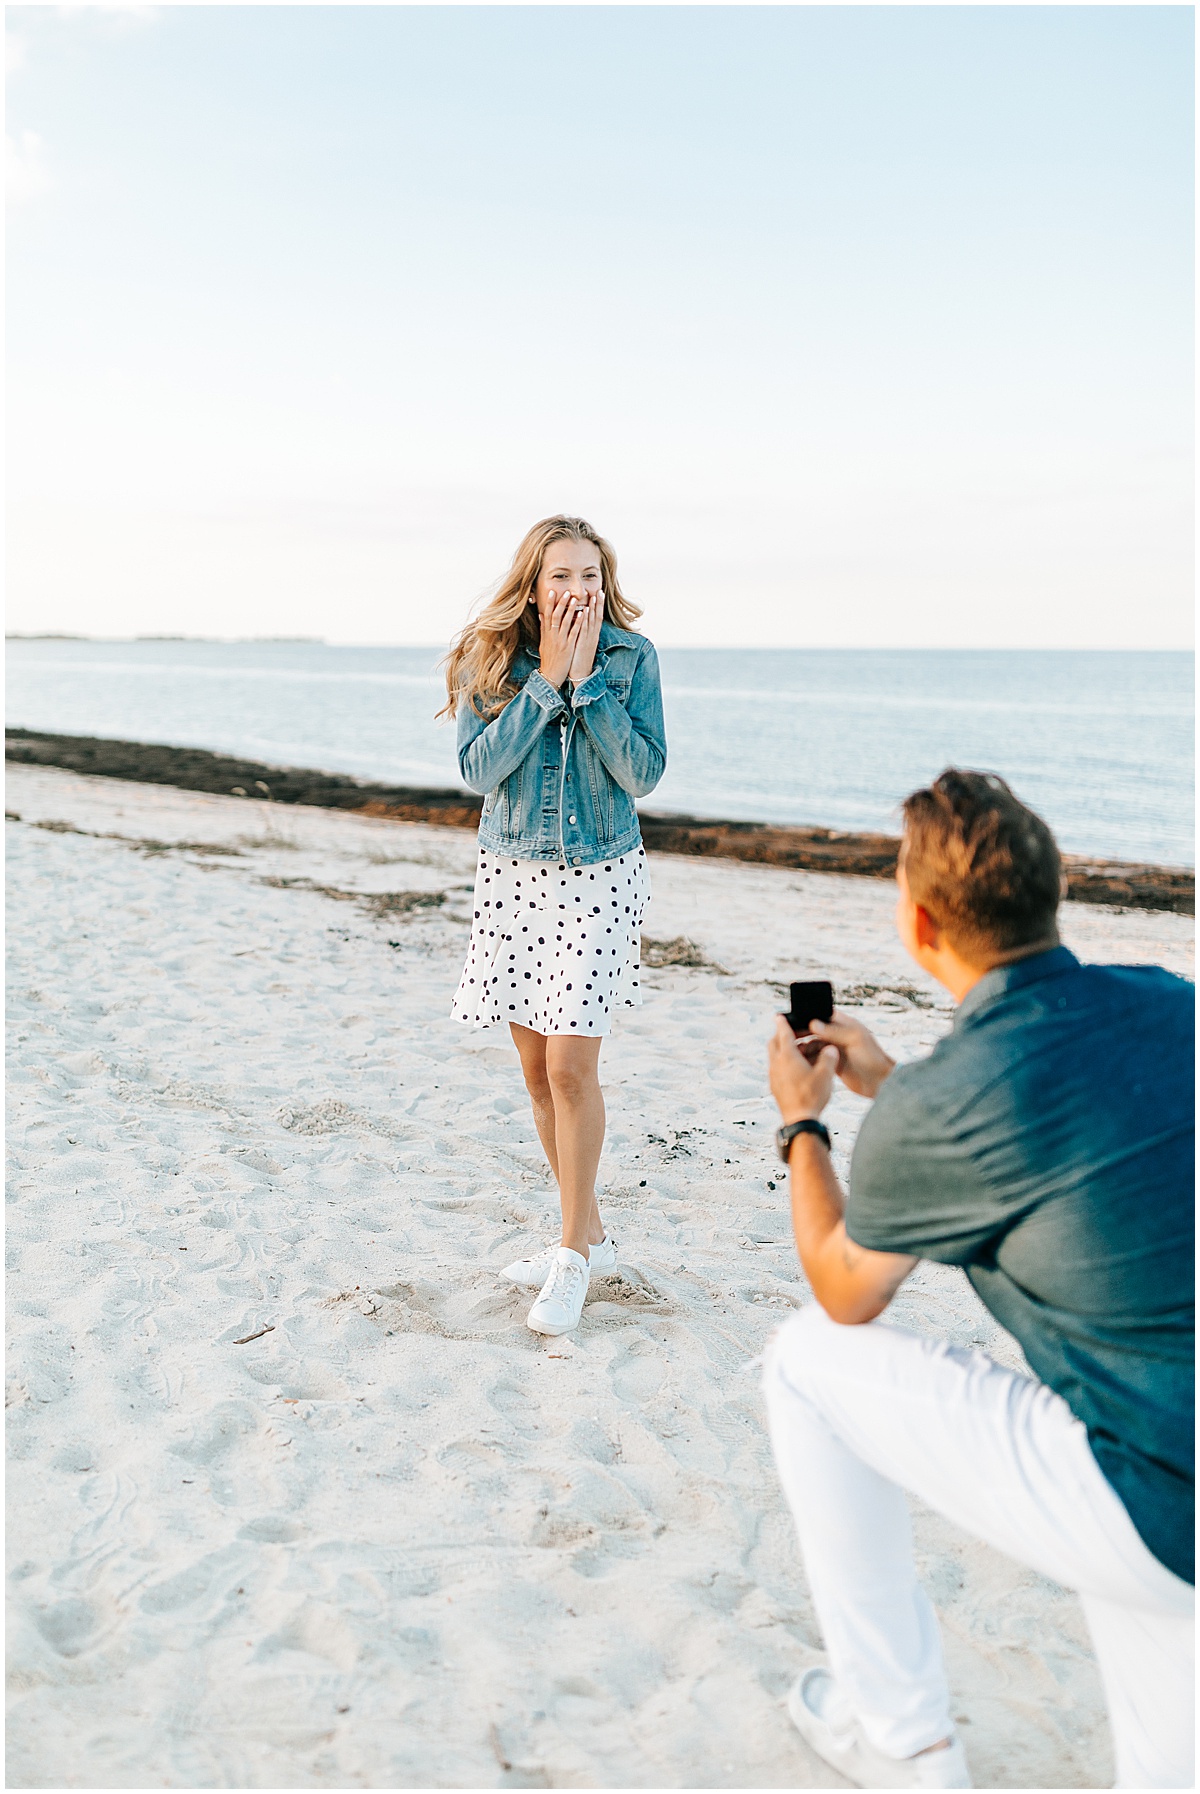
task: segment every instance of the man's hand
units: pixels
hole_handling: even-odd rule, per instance
[[[803,1134],[793,1141],[789,1153],[792,1220],[799,1257],[816,1297],[830,1317],[841,1324],[862,1324],[880,1315],[918,1260],[912,1257],[861,1248],[845,1234],[843,1194],[826,1147],[812,1134]],[[771,1089],[785,1125],[801,1119],[817,1119],[829,1101],[838,1070],[850,1089],[872,1097],[894,1065],[863,1026],[836,1012],[833,1023],[812,1025],[828,1042],[813,1065],[805,1058],[785,1017],[780,1016],[768,1047]]]
[[[838,1057],[833,1047],[823,1048],[815,1063],[810,1063],[800,1050],[795,1036],[786,1018],[781,1015],[777,1019],[776,1031],[768,1044],[770,1088],[779,1108],[785,1125],[797,1120],[818,1118],[831,1098]]]
[[[814,1036],[838,1048],[837,1074],[851,1091],[861,1096],[874,1098],[879,1089],[895,1067],[895,1063],[863,1024],[838,1009],[829,1023],[814,1020],[810,1025]],[[827,1057],[823,1049],[821,1058]]]

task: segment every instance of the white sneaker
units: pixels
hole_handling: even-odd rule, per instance
[[[557,1248],[551,1247],[536,1255],[519,1259],[505,1267],[499,1274],[504,1278],[522,1287],[540,1289],[554,1266]],[[607,1233],[602,1242],[589,1246],[588,1264],[591,1275],[604,1275],[616,1268],[616,1242]]]
[[[527,1318],[528,1327],[539,1334],[555,1336],[571,1331],[578,1325],[589,1281],[589,1263],[583,1256],[568,1248],[559,1247],[556,1251],[552,1268]]]
[[[816,1666],[803,1673],[791,1689],[786,1706],[793,1723],[814,1751],[849,1780],[861,1788],[970,1788],[972,1784],[962,1743],[953,1735],[947,1747],[900,1759],[884,1756],[867,1739],[839,1693],[836,1682],[827,1669]]]

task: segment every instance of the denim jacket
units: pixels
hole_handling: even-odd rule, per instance
[[[511,672],[519,693],[489,722],[468,701],[457,712],[457,750],[461,776],[469,789],[486,794],[479,830],[480,846],[511,857],[587,865],[634,850],[642,839],[634,799],[652,791],[663,775],[667,758],[657,654],[648,639],[603,622],[593,672],[577,686],[559,691],[541,675],[535,656],[520,647]]]

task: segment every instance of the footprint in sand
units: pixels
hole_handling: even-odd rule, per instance
[[[767,1308],[785,1314],[803,1305],[798,1295],[775,1288],[759,1285],[750,1285],[737,1287],[734,1292],[740,1300],[750,1305]]]
[[[240,1571],[253,1560],[246,1549],[233,1547],[204,1556],[176,1574],[146,1589],[139,1601],[140,1610],[148,1614],[178,1613],[194,1605],[210,1595],[221,1595]]]
[[[515,1384],[498,1383],[488,1393],[489,1404],[499,1413],[515,1431],[530,1436],[540,1431],[539,1415],[529,1393]]]
[[[381,1287],[375,1293],[375,1302],[370,1318],[381,1323],[384,1333],[427,1333],[455,1339],[469,1337],[443,1321],[433,1307],[440,1294],[435,1286],[406,1281]],[[332,1300],[326,1305],[333,1307],[340,1303],[359,1308],[362,1297],[356,1292],[348,1292]]]
[[[610,1369],[610,1379],[614,1394],[622,1402],[640,1405],[652,1399],[661,1388],[666,1373],[664,1365],[652,1347],[636,1342],[625,1349],[614,1361]]]
[[[98,1617],[92,1605],[82,1599],[70,1597],[53,1604],[35,1615],[35,1623],[42,1636],[60,1656],[70,1658],[78,1655],[87,1648],[98,1628]]]
[[[264,1515],[246,1522],[239,1530],[238,1538],[256,1543],[286,1544],[294,1541],[302,1536],[305,1529],[300,1523],[280,1515]]]

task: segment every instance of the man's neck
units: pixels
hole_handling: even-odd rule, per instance
[[[930,953],[930,960],[937,958],[938,964],[927,963],[925,967],[960,1004],[969,993],[989,972],[1050,951],[1061,944],[1056,932],[1040,941],[1025,944],[1005,952],[990,955],[985,963],[972,963],[963,958],[950,946],[942,946],[936,954]]]

